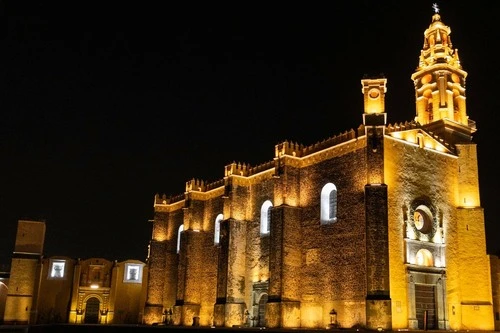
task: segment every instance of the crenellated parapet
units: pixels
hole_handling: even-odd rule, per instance
[[[340,134],[329,138],[304,148],[303,152],[303,156],[309,155],[317,152],[348,141],[356,138],[356,132],[352,129]]]
[[[255,175],[262,172],[270,169],[274,167],[275,165],[274,161],[267,161],[269,162],[262,163],[258,165],[253,167],[250,170],[250,174],[248,175]]]
[[[250,166],[250,164],[242,163],[238,162],[238,163],[234,162],[230,164],[225,167],[225,177],[233,176],[234,175],[248,177],[253,176],[259,173],[270,169],[275,167],[274,161],[270,161],[263,163],[256,166]]]
[[[285,141],[275,146],[275,157],[280,157],[284,155],[287,155],[297,157],[302,157],[303,155],[304,145],[296,143],[287,141]]]
[[[307,146],[295,142],[285,141],[275,146],[275,157],[279,158],[280,157],[286,155],[296,157],[303,157],[334,146],[348,141],[356,138],[361,132],[358,131],[358,135],[353,129],[342,133],[311,145]]]
[[[225,166],[224,171],[224,178],[209,183],[203,180],[193,178],[186,182],[185,193],[174,196],[169,196],[156,194],[155,199],[155,206],[160,205],[171,205],[186,200],[186,194],[197,192],[201,194],[219,189],[223,189],[231,182],[230,178],[234,176],[245,178],[252,179],[257,175],[267,171],[276,170],[283,166],[286,161],[282,161],[282,157],[289,157],[296,158],[296,162],[298,167],[309,164],[309,157],[314,154],[323,151],[329,151],[333,148],[337,149],[326,154],[325,157],[346,151],[345,147],[341,145],[365,136],[365,127],[362,123],[356,130],[352,129],[328,138],[324,140],[308,146],[296,142],[288,141],[281,142],[275,146],[275,159],[265,162],[255,166],[242,162],[233,162]],[[385,127],[385,133],[397,138],[417,144],[418,142],[418,130],[431,137],[445,149],[436,149],[442,151],[456,152],[456,147],[440,136],[424,128],[417,121],[413,120],[399,123],[389,124]],[[408,135],[394,135],[399,132],[406,132]],[[357,149],[358,144],[346,149]],[[314,161],[321,160],[321,156],[314,159]],[[237,181],[244,185],[246,182]],[[434,148],[430,146],[426,148]]]
[[[203,192],[206,190],[205,185],[205,181],[193,178],[193,179],[190,180],[186,182],[185,192],[198,191]]]
[[[225,172],[224,176],[227,177],[232,175],[247,176],[250,169],[251,168],[249,164],[245,163],[237,162],[233,162],[230,164],[225,166]]]
[[[160,205],[168,205],[181,201],[185,199],[185,195],[184,194],[180,194],[175,196],[168,196],[164,194],[161,195],[157,193],[154,198],[154,204],[155,206]]]
[[[396,132],[398,131],[402,131],[419,128],[420,126],[417,122],[413,121],[409,122],[407,121],[405,122],[393,124],[388,124],[385,130],[386,133]]]

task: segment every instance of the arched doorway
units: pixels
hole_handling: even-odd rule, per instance
[[[88,299],[86,303],[85,316],[84,322],[88,324],[97,324],[99,319],[99,311],[100,303],[99,299],[95,297],[92,297]]]
[[[266,325],[266,306],[268,299],[268,295],[264,293],[263,293],[260,298],[259,300],[258,307],[258,326],[261,327],[265,327]]]

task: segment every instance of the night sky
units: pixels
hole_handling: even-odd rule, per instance
[[[153,215],[154,193],[176,195],[184,193],[186,181],[195,178],[211,182],[224,177],[224,166],[234,161],[256,165],[272,160],[275,145],[286,140],[309,145],[359,126],[362,122],[363,100],[360,81],[364,75],[385,75],[387,81],[386,111],[389,123],[411,121],[415,115],[415,92],[410,77],[417,65],[425,30],[432,21],[432,1],[353,1],[271,5],[267,2],[233,2],[222,5],[165,2],[1,1],[2,18],[0,122],[0,263],[10,263],[18,219],[44,220],[47,226],[45,256],[63,255],[75,258],[102,257],[111,260],[146,259]],[[499,163],[497,140],[500,106],[497,81],[500,76],[496,46],[500,39],[496,3],[488,0],[482,6],[446,1],[439,4],[442,21],[451,28],[453,46],[458,49],[463,68],[467,73],[467,112],[478,128],[473,141],[478,144],[481,202],[485,212],[488,253],[500,252],[498,211]]]

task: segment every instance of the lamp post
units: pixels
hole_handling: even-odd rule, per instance
[[[77,309],[76,310],[76,321],[77,325],[79,322],[81,325],[83,317],[84,309],[79,308]]]
[[[336,328],[338,327],[337,320],[337,312],[333,309],[332,309],[329,314],[330,316],[330,328]]]
[[[173,313],[171,308],[169,308],[166,312],[166,324],[169,325],[172,323],[172,317]]]
[[[101,318],[104,317],[105,324],[107,324],[107,315],[109,310],[106,308],[101,310],[100,309],[101,314]],[[101,320],[102,322],[102,319]]]

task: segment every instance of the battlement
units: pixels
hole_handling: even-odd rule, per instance
[[[303,152],[304,148],[304,145],[292,142],[286,141],[284,142],[276,145],[275,148],[275,157],[279,157],[284,155],[288,155],[296,157],[302,157]]]
[[[230,164],[225,166],[225,171],[224,176],[227,177],[231,175],[249,176],[248,175],[249,171],[251,167],[250,166],[249,164],[245,163],[238,162],[238,163],[234,162]]]
[[[417,122],[413,121],[409,122],[407,121],[403,123],[397,123],[393,125],[394,124],[388,124],[385,130],[386,133],[389,133],[398,131],[402,131],[419,128],[421,127]]]
[[[190,180],[186,182],[185,192],[196,191],[204,192],[205,190],[205,181],[193,178],[193,179]]]
[[[186,183],[186,188],[185,192],[197,191],[200,192],[206,192],[222,186],[224,186],[224,180],[222,179],[209,183],[205,181],[197,179],[193,179],[187,182]]]
[[[340,134],[326,139],[304,148],[300,156],[306,156],[328,148],[353,139],[357,138],[356,132],[352,129]]]
[[[365,125],[361,124],[356,130],[352,129],[328,138],[324,140],[308,146],[290,141],[285,141],[275,145],[275,159],[286,156],[291,156],[301,158],[357,138],[365,135]],[[192,179],[186,182],[185,193],[193,191],[202,192],[207,192],[225,185],[225,178],[232,176],[250,177],[259,173],[276,167],[275,160],[265,162],[256,166],[252,166],[247,163],[237,162],[233,162],[225,166],[224,171],[224,178],[210,183],[199,179]],[[385,134],[409,130],[419,129],[423,130],[438,141],[448,149],[453,152],[456,150],[454,146],[446,141],[441,137],[431,132],[424,130],[418,122],[415,121],[407,122],[388,124],[385,128]],[[185,194],[167,197],[164,193],[161,197],[158,193],[155,197],[155,204],[163,205],[167,205],[185,200]]]
[[[236,175],[248,177],[256,174],[261,172],[275,167],[274,161],[270,161],[263,163],[253,167],[246,163],[234,162],[230,164],[225,167],[225,178],[232,175]]]
[[[308,155],[328,148],[336,145],[356,138],[357,136],[355,131],[352,129],[340,134],[326,139],[309,146],[305,146],[302,144],[286,141],[283,142],[275,146],[275,157],[280,157],[286,155],[297,157],[303,157]],[[360,135],[358,131],[358,136]]]
[[[296,142],[285,141],[275,146],[275,159],[286,155],[300,158],[319,151],[326,149],[330,147],[356,138],[356,133],[353,129],[329,138],[309,146],[305,146]],[[224,173],[224,177],[236,176],[249,177],[276,167],[274,159],[254,166],[247,163],[237,162],[233,162],[225,166]],[[206,192],[225,185],[225,179],[221,179],[210,183],[194,178],[186,182],[185,192],[197,191],[202,192]],[[185,194],[181,194],[176,196],[170,196],[155,194],[155,205],[166,205],[185,200]],[[357,135],[364,134],[364,129],[362,133],[359,129]]]
[[[174,196],[169,196],[168,198],[166,194],[162,194],[161,196],[157,193],[155,196],[154,200],[154,204],[157,205],[166,205],[181,201],[185,199],[185,196],[184,194],[185,193]]]

